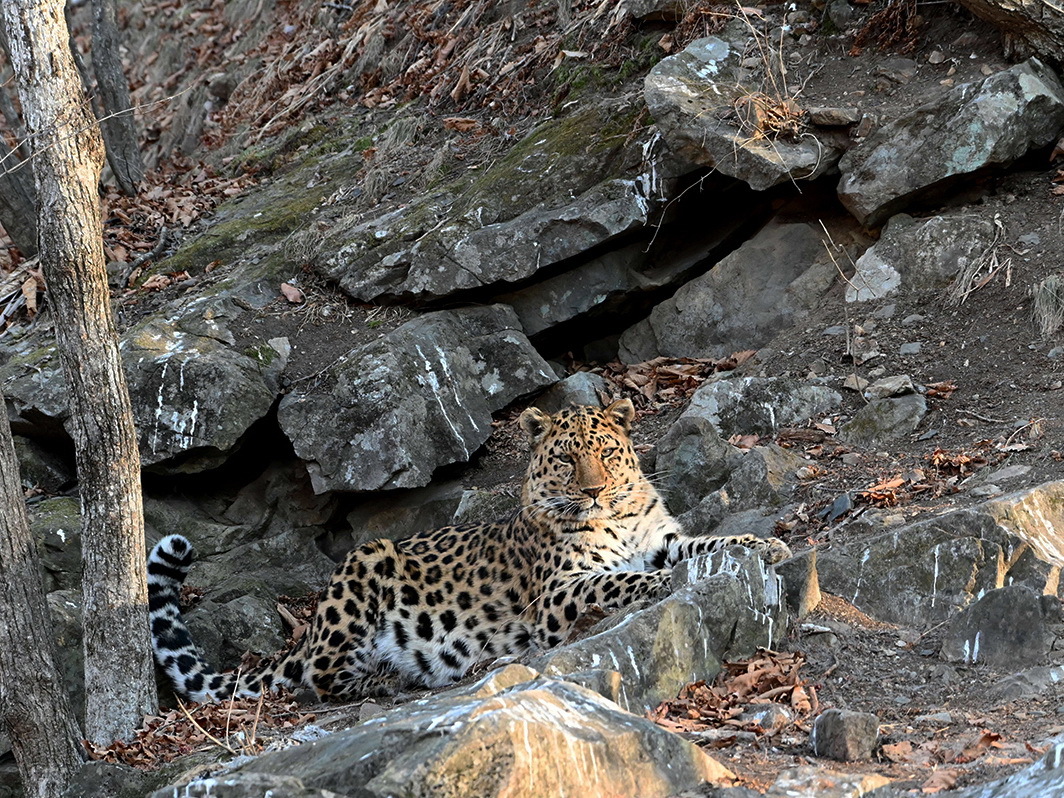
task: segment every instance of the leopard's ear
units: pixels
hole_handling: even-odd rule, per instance
[[[528,434],[534,443],[539,441],[551,428],[553,423],[551,417],[538,408],[533,406],[523,411],[519,418],[519,424],[524,431]]]
[[[631,400],[627,398],[613,402],[605,408],[606,415],[620,427],[626,433],[630,432],[632,422],[635,416],[635,409]]]

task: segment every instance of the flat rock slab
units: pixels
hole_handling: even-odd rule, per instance
[[[280,404],[277,419],[299,457],[306,461],[315,492],[333,490],[360,491],[427,485],[437,467],[466,460],[490,435],[491,414],[517,398],[556,381],[549,366],[529,343],[512,309],[497,305],[426,314],[353,351],[327,375],[325,386],[289,393]]]
[[[765,344],[782,330],[798,323],[820,300],[833,284],[838,274],[824,243],[819,227],[811,224],[773,221],[735,251],[724,258],[709,271],[682,286],[673,297],[658,304],[648,318],[625,331],[621,337],[619,356],[625,363],[641,362],[658,356],[723,357],[743,349],[755,349]]]
[[[927,409],[925,396],[918,394],[911,394],[905,396],[873,400],[859,410],[850,421],[843,425],[839,431],[838,437],[845,442],[857,446],[871,446],[884,441],[904,437],[913,433],[926,415]]]
[[[842,175],[838,190],[841,201],[863,225],[877,226],[933,189],[947,187],[949,181],[994,165],[1007,165],[1031,149],[1055,141],[1064,123],[1064,87],[1054,72],[1034,57],[1022,63],[977,82],[955,87],[944,96],[882,126],[865,141],[847,152],[838,164]]]
[[[1064,482],[1051,482],[1039,487],[1004,496],[971,509],[960,510],[897,527],[857,542],[817,551],[817,564],[820,586],[828,592],[841,596],[869,615],[888,622],[924,626],[948,620],[986,592],[1009,584],[1024,585],[1036,594],[1060,594],[1060,550],[1064,542],[1064,504],[1059,501]]]
[[[589,797],[627,795],[664,798],[708,782],[718,782],[733,777],[728,770],[692,744],[578,685],[540,678],[485,696],[481,690],[468,697],[442,697],[415,702],[314,742],[262,756],[224,777],[227,798],[261,797],[263,774],[295,780],[283,785],[295,795],[321,795],[327,791],[364,796],[404,796],[428,798],[571,796]],[[174,787],[155,792],[155,798],[172,798]],[[234,791],[241,782],[248,784],[245,792]]]
[[[984,663],[997,670],[1008,670],[1042,664],[1048,653],[1052,637],[1047,624],[1053,603],[1057,605],[1055,614],[1059,617],[1059,601],[1053,596],[1044,602],[1042,596],[1025,586],[1013,585],[987,592],[952,620],[943,640],[941,654],[943,660],[968,664]]]
[[[895,293],[902,287],[916,290],[944,288],[964,269],[973,265],[991,246],[995,239],[995,229],[992,220],[969,215],[938,216],[917,220],[905,214],[898,214],[888,221],[879,240],[857,260],[855,274],[847,283],[846,302],[855,302],[881,299]]]
[[[752,44],[748,31],[734,26],[728,40],[712,37],[696,40],[680,53],[663,59],[651,69],[644,82],[644,95],[657,129],[670,153],[689,170],[695,167],[709,167],[744,181],[758,191],[787,181],[814,178],[833,168],[841,154],[825,134],[787,138],[768,135],[754,127],[748,129],[740,127],[735,112],[736,105],[755,97],[772,101],[762,93],[764,77],[762,68],[744,66],[747,46]]]

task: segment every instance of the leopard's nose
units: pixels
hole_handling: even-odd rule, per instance
[[[592,486],[581,487],[581,491],[593,499],[598,497],[604,488],[604,485],[596,485]]]

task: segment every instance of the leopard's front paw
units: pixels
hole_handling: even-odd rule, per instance
[[[758,549],[760,555],[768,564],[775,564],[791,557],[792,553],[788,545],[783,541],[777,538],[762,538],[761,545]]]

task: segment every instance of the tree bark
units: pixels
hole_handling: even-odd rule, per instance
[[[139,138],[131,105],[128,82],[123,72],[120,54],[120,37],[116,21],[115,0],[92,0],[94,23],[91,51],[93,67],[103,106],[101,124],[109,164],[123,193],[133,196],[145,176],[139,144]]]
[[[9,149],[4,141],[0,139],[0,223],[24,257],[32,257],[37,251],[37,234],[31,165],[27,162],[21,161],[17,152]]]
[[[103,745],[117,738],[128,738],[146,713],[155,712],[156,697],[147,612],[146,559],[140,486],[140,457],[109,299],[101,239],[97,186],[104,153],[97,123],[88,109],[68,45],[62,0],[2,0],[3,15],[26,125],[34,145],[40,257],[54,314],[59,354],[68,386],[71,413],[70,428],[75,445],[83,519],[83,594],[87,738]]]
[[[47,608],[36,548],[31,534],[19,477],[19,469],[3,398],[0,394],[0,725],[8,731],[27,795],[31,798],[54,798],[60,795],[82,761],[77,726],[55,662],[54,643],[49,631],[53,626]]]

